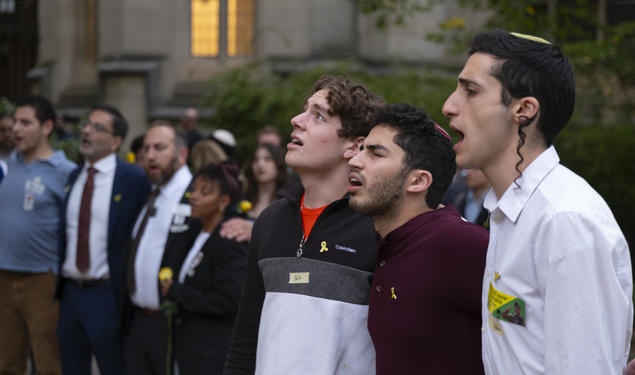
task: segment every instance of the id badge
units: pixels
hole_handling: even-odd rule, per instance
[[[29,192],[28,191],[25,195],[25,198],[23,204],[23,209],[26,211],[33,211],[34,207],[34,197],[33,193]]]

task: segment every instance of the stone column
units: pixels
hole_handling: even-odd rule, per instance
[[[106,74],[102,75],[101,83],[103,90],[103,101],[118,108],[129,123],[128,133],[118,155],[125,159],[125,156],[128,152],[131,141],[137,136],[144,133],[147,129],[148,110],[146,74],[140,73],[134,74]]]

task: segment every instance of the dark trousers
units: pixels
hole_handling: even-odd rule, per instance
[[[165,315],[162,311],[152,313],[136,308],[135,308],[129,331],[124,338],[124,352],[125,374],[134,375],[164,375],[166,371],[167,339],[167,323]]]
[[[58,338],[60,347],[63,375],[83,375],[91,373],[91,357],[94,352],[101,375],[118,375],[123,373],[123,354],[121,349],[122,343],[119,324],[120,318],[115,295],[111,282],[104,282],[89,288],[80,288],[70,281],[64,280],[60,309],[58,329]]]
[[[222,375],[226,356],[228,350],[235,321],[233,316],[222,317],[206,316],[183,311],[175,326],[175,354],[180,375]]]

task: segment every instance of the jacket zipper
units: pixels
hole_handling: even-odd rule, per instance
[[[300,228],[302,235],[300,242],[296,251],[296,257],[301,258],[303,254],[303,249],[308,239],[308,236],[305,236],[304,232],[303,221],[301,212],[299,213],[300,219]],[[336,201],[328,205],[316,220],[309,236],[314,233],[318,223],[321,221],[325,213],[330,210],[333,203],[338,202]]]
[[[302,256],[303,252],[303,247],[306,241],[306,239],[303,232],[303,234],[301,240],[299,244],[299,246],[296,252],[297,259],[298,258],[300,258]]]

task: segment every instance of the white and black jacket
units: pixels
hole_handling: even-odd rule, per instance
[[[229,352],[227,356],[224,374],[375,374],[375,352],[367,329],[368,303],[373,272],[377,255],[377,238],[371,219],[350,209],[347,196],[329,204],[318,218],[308,238],[304,242],[300,203],[304,189],[298,178],[278,193],[283,197],[264,210],[254,225],[249,254],[244,290]],[[299,258],[296,253],[302,241],[302,254]]]

